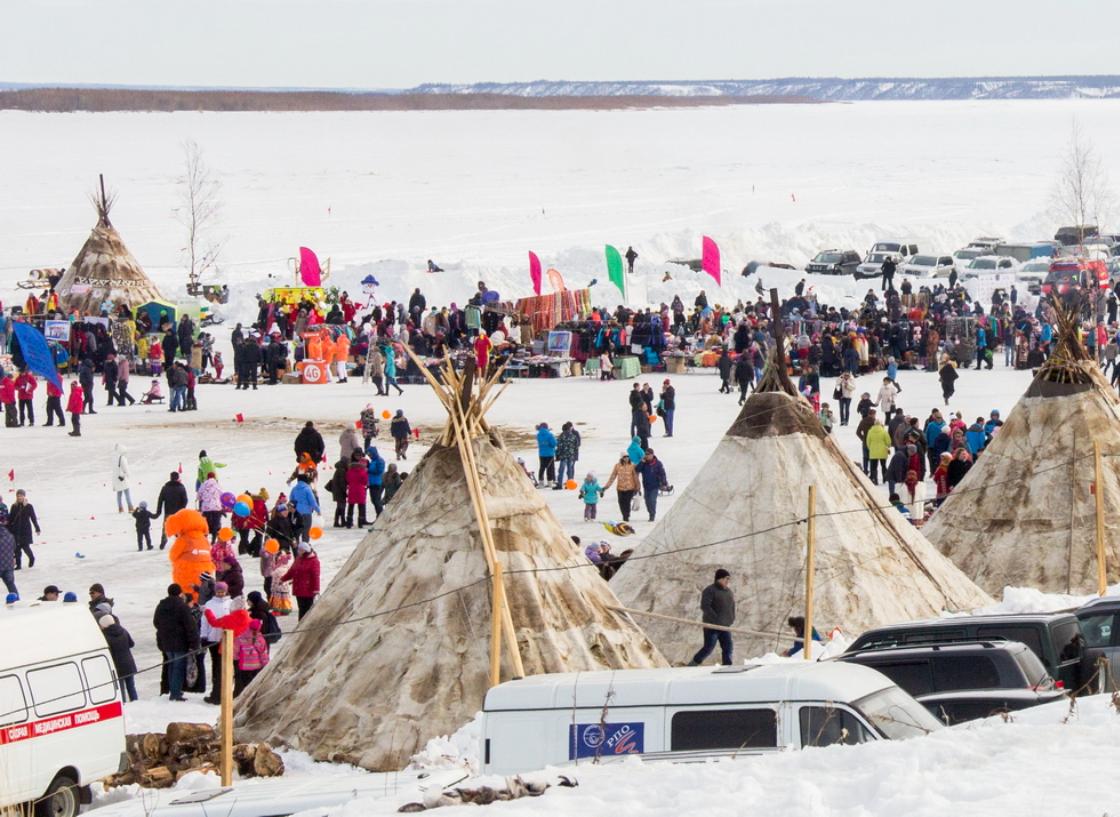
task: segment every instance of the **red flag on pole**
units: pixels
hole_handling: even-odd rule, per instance
[[[538,257],[534,252],[529,251],[529,272],[534,291],[537,296],[541,294],[542,272],[541,262]]]
[[[720,254],[719,249],[715,242],[709,237],[703,235],[702,242],[702,269],[708,274],[715,279],[717,285],[721,285],[721,271]]]
[[[8,474],[9,480],[13,482],[15,481],[15,474],[14,469],[13,469],[8,472]]]

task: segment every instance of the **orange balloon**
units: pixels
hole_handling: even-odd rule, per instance
[[[274,554],[278,552],[280,548],[278,540],[271,538],[266,540],[263,547],[266,552],[270,554]]]
[[[575,490],[577,487],[577,483],[573,480],[567,480],[564,487],[568,490]]]
[[[230,542],[234,537],[234,532],[231,528],[223,527],[218,531],[218,539],[223,542]]]
[[[237,501],[242,502],[251,507],[252,507],[253,503],[252,497],[248,494],[243,494],[237,497]]]
[[[648,417],[650,424],[655,423],[658,419],[659,418],[655,415],[649,415]]]
[[[382,414],[382,418],[387,420],[391,418],[391,413],[387,410],[383,410]]]
[[[317,540],[321,538],[323,534],[322,528],[318,527],[313,527],[309,529],[308,534],[309,538],[313,540]]]

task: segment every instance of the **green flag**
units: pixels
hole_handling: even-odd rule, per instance
[[[623,263],[621,255],[616,247],[606,244],[605,251],[609,280],[618,287],[625,299],[625,286],[623,268]]]

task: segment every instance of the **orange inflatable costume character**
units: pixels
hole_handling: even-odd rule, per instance
[[[165,528],[168,536],[177,537],[169,549],[169,556],[172,566],[172,580],[181,587],[184,592],[194,592],[193,587],[199,584],[201,573],[213,573],[214,569],[206,520],[200,512],[192,509],[182,509],[166,519]]]

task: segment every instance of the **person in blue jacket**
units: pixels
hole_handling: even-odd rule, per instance
[[[978,417],[974,423],[968,429],[965,435],[968,448],[974,459],[982,451],[986,444],[988,437],[984,429],[984,421],[982,417]]]
[[[318,500],[309,483],[309,477],[305,474],[300,474],[297,478],[297,484],[293,487],[289,499],[301,521],[300,538],[305,542],[309,541],[309,531],[312,526],[312,513],[321,513]]]
[[[1003,422],[1000,417],[1000,412],[997,410],[992,410],[990,414],[990,418],[984,425],[984,430],[988,440],[990,441],[996,430],[1002,426]]]
[[[554,484],[556,480],[555,465],[555,459],[557,447],[557,438],[549,428],[547,423],[543,422],[537,426],[537,433],[536,437],[538,450],[539,463],[538,482],[543,485],[547,474],[548,484]]]
[[[787,623],[794,631],[796,637],[792,647],[783,654],[788,657],[792,657],[800,654],[804,647],[804,641],[805,621],[803,616],[792,616],[787,619]],[[812,640],[820,644],[823,640],[814,626],[811,635]]]
[[[375,518],[379,517],[383,510],[383,478],[386,466],[386,462],[380,455],[376,447],[370,446],[366,452],[369,459],[368,470],[368,489],[370,500],[374,508]]]
[[[643,495],[650,522],[654,522],[656,517],[656,508],[659,491],[663,488],[668,488],[666,473],[663,465],[656,457],[653,449],[647,449],[641,462],[637,464],[636,470],[642,481]]]

